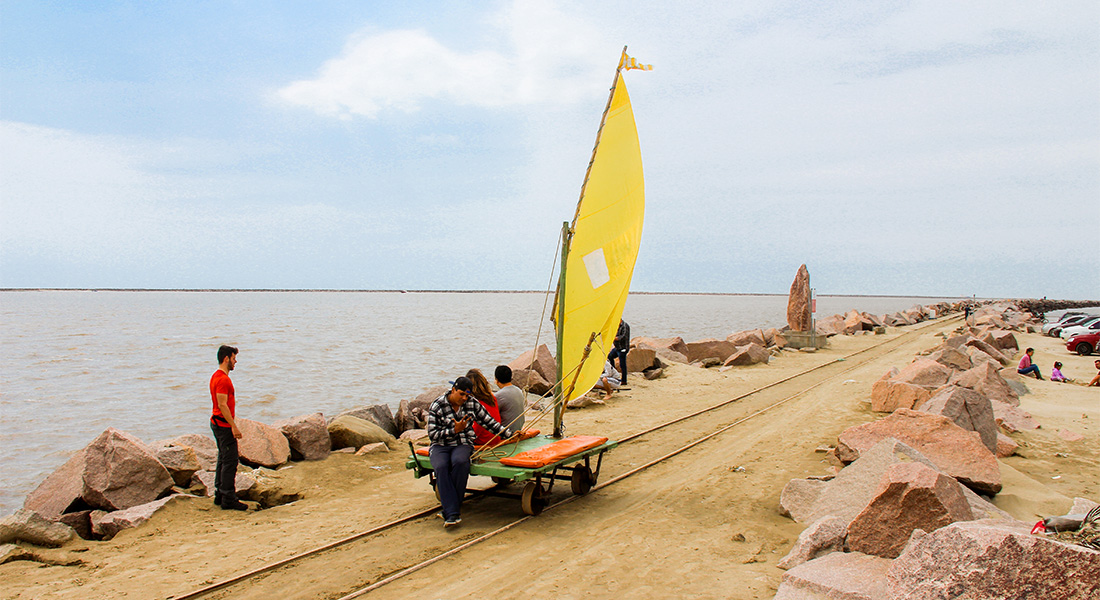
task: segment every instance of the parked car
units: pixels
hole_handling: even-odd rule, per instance
[[[1100,332],[1100,317],[1093,317],[1074,325],[1070,325],[1063,327],[1059,335],[1065,340],[1072,336],[1081,333],[1087,333]]]
[[[1093,315],[1082,313],[1067,313],[1058,321],[1048,323],[1043,325],[1042,330],[1043,334],[1053,337],[1058,337],[1061,331],[1064,327],[1078,324],[1083,321],[1093,317]]]
[[[1100,343],[1100,332],[1093,332],[1074,335],[1068,339],[1066,344],[1067,350],[1083,356],[1088,355],[1095,351]]]

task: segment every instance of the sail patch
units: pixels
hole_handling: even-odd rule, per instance
[[[595,250],[582,258],[584,264],[593,289],[597,289],[610,281],[610,275],[602,247]]]

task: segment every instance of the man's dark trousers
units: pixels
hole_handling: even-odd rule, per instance
[[[218,449],[218,455],[215,473],[215,496],[224,504],[233,504],[238,500],[235,491],[235,478],[239,458],[237,441],[232,432],[232,428],[218,426],[212,422],[211,427]]]

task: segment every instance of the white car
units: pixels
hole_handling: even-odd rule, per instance
[[[1067,312],[1058,320],[1047,323],[1042,326],[1042,333],[1049,336],[1056,337],[1060,334],[1062,328],[1078,324],[1094,316],[1084,313],[1073,313]]]
[[[1093,317],[1074,325],[1063,327],[1060,333],[1061,339],[1068,339],[1074,335],[1088,333],[1094,333],[1100,331],[1100,317]]]

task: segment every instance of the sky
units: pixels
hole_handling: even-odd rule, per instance
[[[786,293],[800,264],[807,263],[817,293],[1100,299],[1100,3],[1083,2],[568,2],[564,1],[66,2],[5,0],[0,12],[0,287],[443,289],[544,290],[550,281],[562,222],[571,219],[621,48],[655,70],[627,72],[645,169],[647,213],[632,290],[658,292]]]

